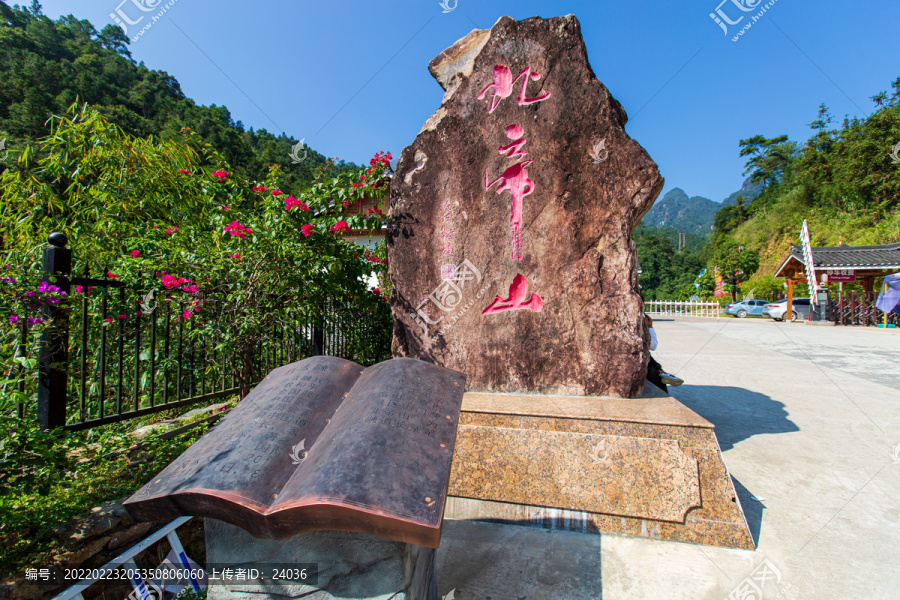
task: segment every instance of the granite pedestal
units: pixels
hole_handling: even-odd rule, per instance
[[[713,425],[670,396],[648,392],[655,389],[648,382],[645,396],[632,399],[593,397],[465,393],[452,466],[445,518],[532,525],[580,531],[615,533],[752,550],[755,546],[717,442]]]
[[[253,584],[237,582],[226,584],[210,583],[208,600],[253,600],[302,597],[306,600],[342,599],[349,600],[438,600],[435,573],[435,550],[358,533],[326,530],[299,534],[286,541],[260,540],[240,528],[208,517],[205,521],[207,564],[211,566],[267,570],[273,565],[295,565],[316,563],[316,585],[279,583]]]

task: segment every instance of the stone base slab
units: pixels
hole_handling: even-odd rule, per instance
[[[716,439],[713,425],[670,396],[645,397],[632,399],[590,397],[468,393],[464,397],[444,518],[522,524],[589,532],[614,533],[750,550],[755,546]]]
[[[316,585],[279,583],[249,584],[236,582],[226,585],[210,582],[208,600],[252,600],[294,598],[309,600],[438,600],[435,572],[435,550],[353,532],[323,530],[295,535],[287,541],[257,539],[240,527],[207,517],[205,523],[207,565],[268,571],[274,565],[297,565],[315,563],[317,579]]]

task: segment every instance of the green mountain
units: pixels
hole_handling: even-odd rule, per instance
[[[652,228],[671,228],[681,232],[708,237],[712,233],[716,214],[722,207],[735,205],[738,197],[743,197],[744,203],[748,204],[762,193],[763,187],[762,183],[754,183],[748,178],[744,182],[740,190],[733,193],[720,203],[701,196],[689,197],[681,188],[674,188],[657,201],[641,222],[646,226]],[[668,235],[677,247],[676,235]]]
[[[715,214],[722,205],[707,198],[699,196],[689,197],[681,188],[674,188],[657,201],[641,222],[648,227],[671,227],[683,232],[702,235],[711,234]]]
[[[744,182],[740,190],[733,193],[728,197],[722,201],[721,206],[732,206],[736,204],[738,196],[742,196],[744,203],[749,203],[763,193],[764,187],[763,182],[751,183],[751,178],[747,178]]]
[[[195,132],[233,167],[248,173],[255,179],[265,179],[269,166],[276,163],[282,166],[282,190],[298,193],[313,181],[318,170],[328,165],[340,171],[353,169],[355,165],[328,159],[284,133],[276,135],[263,129],[246,129],[240,121],[234,121],[226,106],[202,106],[185,96],[177,80],[166,72],[152,69],[132,59],[128,46],[130,41],[120,27],[108,25],[98,32],[88,20],[79,20],[70,15],[53,20],[42,14],[40,4],[34,1],[29,8],[0,3],[0,140],[6,140],[6,149],[19,150],[50,131],[46,122],[50,116],[64,114],[74,102],[90,104],[110,121],[134,136],[166,138],[189,143],[196,142]],[[8,161],[0,169],[11,168]],[[209,165],[217,169],[225,165]]]

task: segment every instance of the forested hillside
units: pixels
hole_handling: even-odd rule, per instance
[[[707,235],[711,233],[714,219],[716,212],[722,205],[702,196],[689,197],[682,189],[675,187],[657,201],[642,221],[647,227],[671,227],[683,232],[701,235]]]
[[[769,275],[788,252],[790,243],[799,243],[799,231],[804,218],[808,221],[813,245],[822,246],[878,244],[900,242],[900,77],[892,83],[892,93],[882,92],[871,97],[876,109],[868,117],[843,120],[839,127],[832,127],[834,119],[823,104],[810,126],[814,134],[802,145],[783,136],[768,139],[760,135],[740,141],[741,155],[747,157],[747,170],[753,182],[764,185],[763,193],[745,206],[728,206],[717,212],[712,243],[717,247],[733,242],[758,251],[761,258],[759,276]]]
[[[695,242],[679,252],[677,247],[678,231],[702,228],[712,201],[699,197],[690,198],[676,187],[658,202],[643,221],[644,225],[663,225],[669,228],[639,227],[634,234],[643,271],[641,282],[644,298],[684,299],[693,294],[708,296],[713,292],[712,272],[717,266],[726,276],[725,290],[739,295],[752,290],[769,292],[781,289],[781,283],[771,276],[787,254],[791,243],[799,243],[799,232],[804,219],[808,221],[813,245],[821,246],[881,244],[900,241],[900,77],[892,83],[892,93],[881,92],[872,97],[874,112],[865,118],[845,118],[839,127],[833,127],[834,119],[823,104],[810,126],[814,134],[802,145],[783,135],[770,138],[760,135],[739,141],[740,156],[747,158],[745,175],[750,175],[740,190],[728,197],[715,212],[709,246],[699,249]],[[709,275],[696,279],[698,259]],[[698,286],[690,285],[693,273]]]
[[[0,138],[13,155],[29,142],[49,132],[47,121],[51,115],[63,115],[73,102],[87,103],[130,135],[188,141],[194,131],[233,166],[259,179],[265,179],[269,165],[282,164],[285,191],[298,192],[313,182],[315,171],[326,164],[326,158],[312,149],[301,149],[296,156],[305,160],[295,162],[289,155],[298,140],[284,134],[275,135],[264,129],[246,129],[240,121],[234,121],[226,106],[200,106],[184,95],[177,80],[164,71],[154,70],[133,60],[128,47],[129,39],[118,26],[107,25],[99,32],[87,21],[68,16],[54,21],[41,14],[39,3],[33,2],[30,8],[11,7],[0,1]],[[336,161],[339,172],[355,166]]]

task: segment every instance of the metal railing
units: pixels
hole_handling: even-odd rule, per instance
[[[44,253],[45,279],[51,276],[68,300],[45,310],[54,323],[42,336],[38,371],[30,374],[20,367],[19,391],[24,391],[26,378],[37,377],[37,403],[35,407],[18,406],[19,418],[31,417],[32,409],[44,428],[58,427],[78,431],[240,393],[240,374],[247,374],[242,356],[229,356],[194,318],[184,318],[184,311],[191,307],[192,295],[177,289],[170,290],[150,308],[145,291],[106,276],[93,280],[86,268],[80,277],[71,277],[71,251],[64,236],[55,233]],[[376,362],[390,356],[390,334],[376,325],[352,318],[354,308],[331,300],[316,317],[297,312],[289,323],[273,324],[271,329],[258,336],[261,341],[253,347],[248,363],[251,386],[273,369],[320,353],[363,362]],[[24,357],[27,321],[23,318],[20,354]],[[216,298],[204,298],[204,312],[216,307]]]
[[[878,292],[853,291],[851,292],[841,292],[837,295],[829,297],[829,319],[837,325],[854,326],[877,326],[885,323],[900,326],[900,315],[890,312],[885,320],[885,313],[876,307],[875,303],[878,296]]]
[[[71,586],[61,593],[55,596],[52,600],[83,600],[82,592],[92,585],[101,581],[100,574],[109,574],[118,569],[125,569],[135,592],[130,596],[141,600],[155,600],[148,585],[139,575],[140,571],[134,561],[135,556],[142,552],[164,537],[168,540],[178,559],[181,567],[190,574],[193,570],[175,530],[193,518],[188,516],[178,518],[97,569],[92,569],[99,574],[94,577],[83,579]],[[203,586],[198,580],[192,577],[190,582],[193,590],[199,592]]]
[[[722,308],[718,303],[714,302],[690,301],[668,301],[654,300],[644,302],[644,309],[645,313],[653,315],[680,316],[719,318]]]

